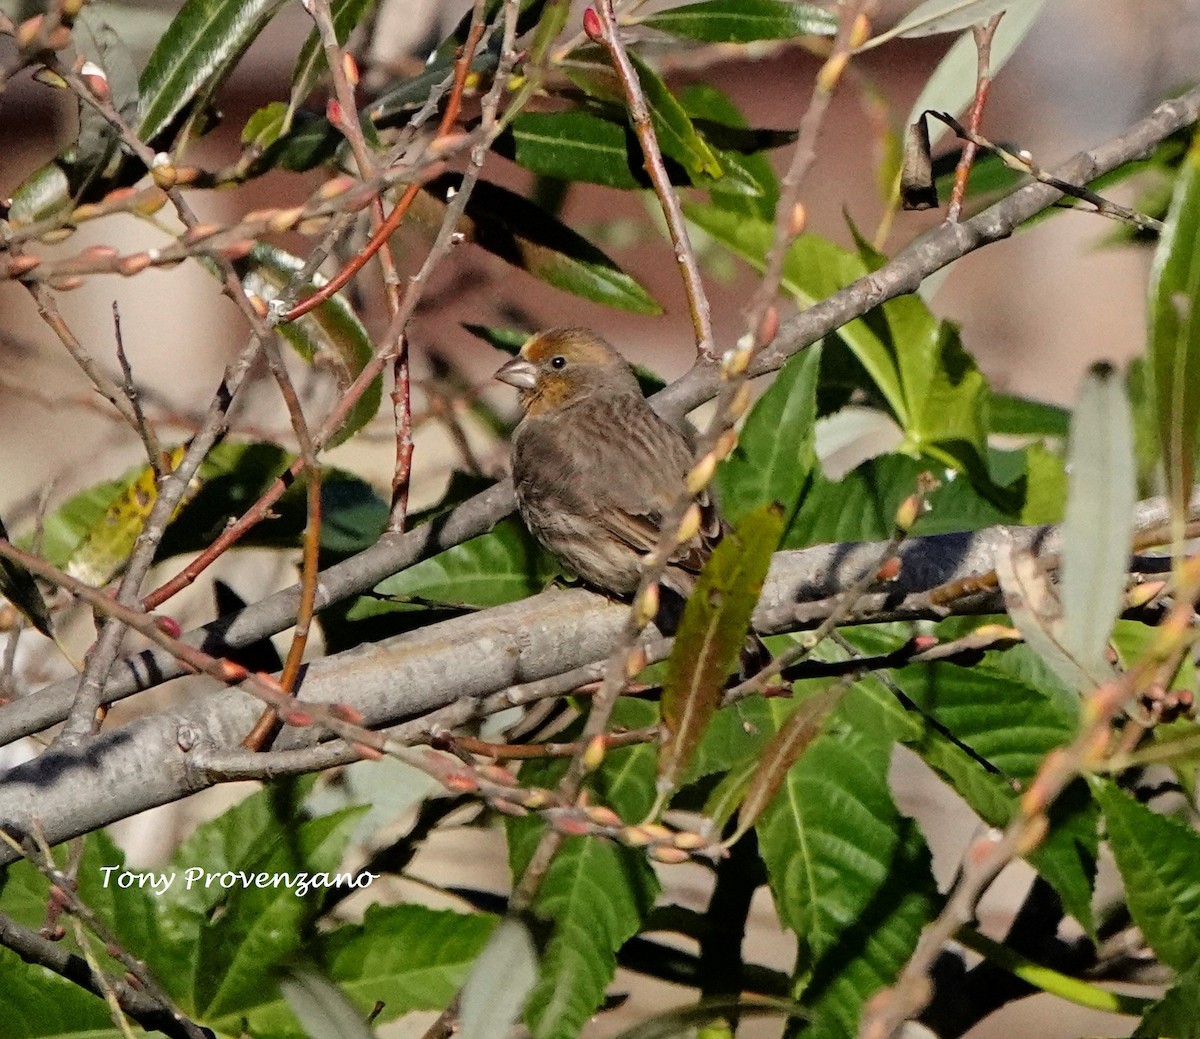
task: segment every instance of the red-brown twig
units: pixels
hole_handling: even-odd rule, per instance
[[[412,184],[358,254],[322,288],[284,314],[282,320],[291,321],[308,312],[343,288],[386,242],[399,226],[416,196],[420,185]],[[484,31],[482,18],[474,16],[467,40],[460,52],[456,65],[453,84],[442,119],[435,134],[435,141],[447,137],[457,120],[461,107],[462,98],[475,49]],[[482,5],[476,0],[476,13],[480,11]]]
[[[975,95],[967,116],[967,126],[972,133],[978,133],[981,127],[983,114],[991,83],[990,53],[993,37],[1005,12],[1001,11],[985,25],[975,25],[972,30],[977,52],[977,74]],[[966,141],[955,172],[955,180],[945,219],[956,223],[960,218],[966,193],[969,173],[978,149],[973,141]]]

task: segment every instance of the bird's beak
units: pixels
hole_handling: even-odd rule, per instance
[[[531,391],[536,387],[537,379],[537,369],[531,362],[520,356],[516,356],[500,367],[494,374],[495,379],[523,391]]]

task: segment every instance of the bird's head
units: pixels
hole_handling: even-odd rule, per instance
[[[640,393],[636,379],[628,363],[611,345],[591,331],[580,328],[557,328],[532,336],[522,347],[517,356],[504,364],[495,374],[495,378],[519,390],[523,410],[528,416],[551,412],[585,397],[601,393],[610,394]]]

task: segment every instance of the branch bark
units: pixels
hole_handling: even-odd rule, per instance
[[[604,659],[621,636],[628,607],[581,589],[553,589],[528,599],[444,622],[311,662],[301,677],[298,696],[305,701],[345,703],[361,713],[367,727],[405,726],[396,736],[414,744],[427,738],[429,726],[420,717],[447,706]],[[76,747],[57,746],[8,772],[0,789],[0,828],[28,832],[36,819],[51,845],[216,784],[218,777],[207,763],[236,748],[262,707],[259,701],[236,689],[214,689],[180,709],[152,714]],[[998,549],[1012,543],[1046,557],[1059,551],[1059,531],[1050,527],[996,527],[977,532],[914,538],[901,548],[901,574],[882,591],[864,595],[851,621],[936,617],[948,612],[926,604],[922,593],[943,584],[990,571]],[[764,630],[815,626],[838,601],[838,593],[880,555],[879,543],[822,546],[776,554],[755,618]],[[310,747],[326,738],[316,727],[284,729],[271,752],[261,755],[264,776],[275,754]],[[64,717],[71,701],[71,683],[63,683],[56,694],[48,690],[10,704],[4,715],[44,711],[44,702],[53,700]],[[1167,502],[1157,498],[1139,507],[1139,528],[1166,522]],[[994,612],[1003,608],[998,595],[984,594],[960,603],[960,612]],[[0,848],[0,865],[13,855]]]

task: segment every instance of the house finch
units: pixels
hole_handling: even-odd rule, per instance
[[[656,413],[644,399],[629,363],[610,345],[590,330],[563,327],[535,335],[494,376],[519,390],[524,415],[512,438],[512,472],[519,512],[530,531],[558,559],[593,587],[621,596],[630,595],[640,583],[642,557],[657,545],[664,516],[681,494],[694,457],[685,436]],[[661,583],[685,598],[725,527],[707,490],[696,498],[703,513],[699,531],[673,551]]]

